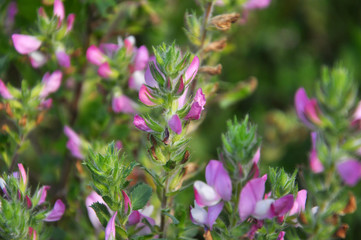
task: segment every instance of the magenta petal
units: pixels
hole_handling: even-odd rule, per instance
[[[13,99],[13,97],[9,91],[8,90],[6,86],[0,78],[0,95],[5,99]]]
[[[142,103],[148,106],[155,106],[156,104],[151,101],[152,98],[153,100],[153,98],[150,93],[149,89],[143,84],[140,89],[139,92],[139,98]]]
[[[185,74],[185,81],[187,84],[191,82],[194,78],[197,73],[199,66],[199,58],[196,56],[195,56],[192,61],[190,65],[186,71]]]
[[[188,88],[186,88],[183,93],[178,99],[178,109],[179,109],[183,108],[187,100],[187,98]]]
[[[47,192],[50,188],[51,187],[46,185],[41,188],[39,190],[37,194],[38,198],[40,195],[39,202],[36,204],[39,205],[40,205],[45,202],[47,194]]]
[[[106,59],[103,53],[94,45],[92,45],[87,49],[86,56],[87,60],[91,63],[95,65],[99,66],[106,61]]]
[[[201,181],[195,181],[194,185],[194,189],[195,199],[196,203],[201,207],[208,206],[212,206],[216,204],[221,200],[221,196],[217,193],[213,187]]]
[[[201,88],[199,89],[198,89],[192,105],[190,110],[184,119],[187,120],[198,120],[200,117],[201,113],[203,110],[206,103],[205,95],[203,93]]]
[[[59,64],[61,66],[66,68],[70,67],[70,56],[63,51],[59,51],[57,52],[56,53],[56,57]]]
[[[307,127],[312,128],[313,128],[313,126],[307,119],[305,115],[305,107],[309,100],[307,96],[306,92],[304,88],[299,88],[301,89],[298,89],[295,95],[295,101],[294,99],[296,112],[299,118]]]
[[[43,99],[39,105],[39,109],[44,110],[50,109],[52,105],[52,99],[50,98],[45,100],[44,101]]]
[[[112,103],[112,108],[114,112],[118,113],[122,112],[125,113],[129,113],[131,114],[136,112],[134,107],[135,105],[135,104],[131,99],[124,95],[121,96],[113,98]]]
[[[59,199],[55,202],[55,203],[53,208],[51,212],[48,213],[46,219],[43,220],[47,222],[52,222],[60,220],[63,215],[65,211],[65,206],[63,202]]]
[[[66,33],[70,32],[72,29],[74,24],[75,18],[75,14],[69,14],[67,18],[67,22]]]
[[[288,195],[282,197],[282,198],[275,200],[275,201],[272,206],[272,212],[273,212],[275,216],[282,216],[289,212],[293,206],[294,200],[294,198],[292,194],[288,194]]]
[[[361,163],[358,161],[354,159],[349,159],[351,160],[344,161],[340,163],[337,164],[337,170],[342,179],[345,183],[346,184],[350,186],[353,186],[357,184],[361,177]]]
[[[178,115],[174,114],[176,115],[174,115],[169,119],[168,124],[169,126],[172,130],[173,131],[177,134],[178,134],[178,135],[182,133],[182,123]]]
[[[324,168],[321,162],[318,157],[316,150],[311,150],[310,156],[309,158],[309,162],[311,170],[314,173],[320,173],[324,171]]]
[[[305,113],[305,114],[309,120],[310,119],[312,123],[316,124],[320,124],[322,123],[318,115],[318,108],[319,110],[318,104],[316,99],[310,99],[306,104],[304,109]]]
[[[46,73],[43,77],[42,83],[44,85],[39,97],[43,98],[47,97],[50,94],[56,92],[59,88],[61,84],[62,78],[62,73],[60,70],[56,70],[58,71],[54,71],[52,74]]]
[[[290,216],[295,214],[299,214],[301,212],[305,210],[305,206],[307,197],[307,190],[305,190],[303,189],[298,192],[296,199],[294,202],[293,206],[289,213]]]
[[[97,202],[104,204],[106,204],[105,203],[101,196],[99,195],[94,191],[92,191],[88,197],[87,197],[85,202],[89,218],[91,222],[95,229],[99,230],[103,228],[103,227],[98,218],[95,211],[91,206],[92,205]]]
[[[284,237],[286,233],[283,231],[281,231],[278,236],[277,239],[278,240],[284,240]]]
[[[265,190],[265,179],[261,178],[257,178],[251,180],[245,185],[240,194],[240,199],[238,205],[240,218],[242,222],[248,218],[250,216],[251,216],[255,208],[257,201],[258,201],[262,200]]]
[[[30,62],[33,68],[38,68],[42,66],[47,62],[47,58],[44,54],[39,51],[35,51],[30,53],[29,52],[29,56]]]
[[[147,65],[149,58],[149,54],[147,48],[145,46],[141,46],[137,51],[134,61],[134,70],[143,70]]]
[[[260,157],[260,147],[259,147],[256,152],[254,156],[253,157],[252,162],[256,164],[258,164]]]
[[[116,211],[109,221],[106,227],[105,232],[105,240],[115,240],[115,220],[117,213],[117,211]]]
[[[13,43],[16,50],[18,52],[21,54],[28,54],[32,52],[37,50],[41,45],[42,42],[35,37],[34,36],[19,34],[13,34],[12,37]]]
[[[26,171],[21,163],[19,165],[18,163],[19,172],[20,170],[21,178],[22,180],[24,185],[28,184],[27,183],[27,175]]]
[[[223,200],[228,201],[231,199],[232,191],[232,183],[227,171],[224,169],[223,165],[224,164],[219,161],[215,160],[211,160],[208,164],[206,168],[206,179],[207,183],[215,189],[217,193],[221,196]]]
[[[103,43],[99,45],[100,50],[105,53],[108,57],[112,58],[115,53],[119,50],[120,46],[116,44],[112,43]]]
[[[136,211],[132,211],[132,212],[128,218],[128,225],[133,225],[138,224],[141,220],[141,215],[139,211],[135,210]]]
[[[122,191],[122,195],[124,199],[124,209],[126,213],[127,213],[130,208],[131,210],[131,202],[129,197],[123,189]]]
[[[58,17],[60,21],[64,21],[63,20],[65,16],[64,6],[61,0],[54,0],[54,2],[53,15]]]
[[[133,122],[134,126],[139,129],[143,131],[150,132],[152,132],[152,129],[149,128],[144,119],[145,118],[140,117],[139,115],[135,115]]]
[[[99,66],[98,71],[97,70],[99,76],[103,78],[107,78],[111,77],[111,76],[113,72],[108,62],[105,62],[103,63]]]
[[[148,86],[156,88],[158,87],[158,83],[156,81],[153,77],[151,72],[149,64],[145,72],[144,78],[145,76],[145,82]],[[163,77],[164,78],[163,74],[161,73],[157,66],[156,61],[154,56],[151,56],[149,59],[149,63],[152,61],[156,67],[156,68],[158,71]]]
[[[249,0],[243,5],[245,9],[249,10],[256,9],[262,9],[268,7],[271,1],[272,0]]]
[[[213,226],[213,225],[216,220],[217,219],[219,215],[222,211],[224,204],[223,200],[222,202],[219,203],[213,206],[208,207],[208,211],[207,224],[209,227],[211,231]]]

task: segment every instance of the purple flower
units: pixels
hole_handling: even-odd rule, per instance
[[[268,7],[271,1],[272,0],[248,0],[243,6],[244,8],[249,10],[256,9],[262,9]]]
[[[201,88],[199,89],[198,89],[195,97],[191,106],[191,108],[190,110],[184,119],[187,120],[197,120],[199,119],[202,112],[206,103],[205,95],[203,93]]]
[[[185,73],[185,80],[186,84],[189,84],[194,78],[198,71],[199,65],[199,58],[196,56],[195,56],[192,61],[189,67],[188,68]]]
[[[91,63],[95,65],[99,66],[106,61],[106,57],[105,56],[99,49],[99,48],[94,45],[92,45],[87,49],[86,56],[87,60]]]
[[[12,40],[15,48],[17,52],[18,52],[21,54],[28,54],[35,51],[40,47],[42,42],[37,38],[33,36],[20,34],[13,34],[12,36]]]
[[[284,231],[280,231],[279,236],[278,234],[277,240],[284,240],[284,237],[286,233]]]
[[[27,182],[27,175],[26,170],[25,170],[23,165],[20,163],[19,165],[18,163],[18,167],[20,172],[21,179],[23,182],[24,186],[26,186]]]
[[[122,95],[118,97],[114,97],[112,101],[112,108],[115,113],[120,113],[120,112],[132,114],[136,112],[135,109],[136,105],[131,99],[124,95]]]
[[[195,204],[195,207],[190,209],[190,216],[193,223],[199,225],[203,226],[212,230],[213,225],[216,220],[221,212],[223,208],[224,204],[224,202],[219,202],[218,204],[208,207],[208,212],[203,208],[198,205],[195,200],[194,206]]]
[[[75,19],[75,14],[69,14],[67,18],[67,24],[66,33],[70,32],[72,30]]]
[[[304,88],[299,88],[301,89],[298,89],[295,95],[295,106],[297,114],[301,121],[308,127],[312,129],[314,128],[314,124],[318,125],[322,123],[319,117],[320,110],[319,109],[316,99],[309,99]]]
[[[140,116],[136,114],[134,117],[133,123],[135,127],[139,129],[140,130],[148,132],[152,132],[153,130],[150,128],[149,127],[144,119]]]
[[[112,217],[110,219],[106,227],[105,232],[105,240],[115,240],[115,219],[117,214],[117,210]]]
[[[88,214],[90,221],[95,229],[98,231],[101,229],[103,229],[103,227],[98,218],[94,209],[90,206],[97,202],[101,203],[106,205],[106,204],[100,195],[99,195],[94,191],[92,191],[88,197],[87,197],[85,202]]]
[[[142,70],[147,66],[149,59],[149,54],[147,48],[144,46],[142,46],[138,48],[134,59],[134,67],[133,65],[134,71],[140,70]]]
[[[291,210],[290,210],[289,214],[290,216],[301,213],[301,212],[305,210],[305,206],[307,197],[307,190],[303,190],[305,189],[298,191],[298,193]]]
[[[99,46],[100,50],[106,54],[109,58],[112,58],[115,53],[121,48],[118,44],[110,43],[101,43]]]
[[[115,145],[117,149],[117,150],[121,150],[123,147],[123,145],[121,141],[119,140],[118,139],[115,143]]]
[[[115,77],[116,76],[116,72],[113,71],[115,70],[112,70],[108,62],[105,62],[103,63],[99,66],[98,71],[97,70],[99,76],[106,79]]]
[[[51,108],[52,104],[52,99],[50,98],[46,100],[42,100],[39,105],[39,109],[42,110],[46,110]]]
[[[173,131],[177,134],[178,134],[178,135],[182,133],[182,123],[178,115],[174,114],[176,115],[174,115],[169,119],[168,124],[169,126],[172,130]]]
[[[52,222],[60,220],[63,215],[65,211],[65,206],[63,202],[59,199],[55,202],[55,204],[52,210],[46,215],[46,219],[43,220],[47,222]]]
[[[131,201],[129,197],[125,191],[123,190],[121,190],[124,201],[124,209],[125,213],[129,213],[127,212],[132,208]]]
[[[361,163],[358,161],[354,159],[350,159],[345,161],[344,161],[337,164],[337,170],[343,181],[344,181],[346,185],[353,186],[357,184],[361,177]]]
[[[136,235],[139,236],[150,234],[152,232],[148,225],[142,222],[144,218],[151,226],[154,226],[155,225],[155,221],[154,219],[150,217],[153,211],[154,207],[151,205],[149,205],[141,210],[137,211],[139,210],[132,211],[132,212],[129,217],[127,223],[129,226],[136,225],[136,229],[140,229],[142,230],[138,231]]]
[[[315,173],[320,173],[324,171],[324,168],[320,160],[319,160],[316,148],[317,133],[315,132],[313,132],[311,133],[312,149],[310,153],[309,160],[310,167],[312,172]]]
[[[265,186],[266,176],[261,178],[256,178],[251,180],[245,185],[240,194],[240,197],[238,205],[240,218],[242,222],[251,216],[259,220],[281,216],[285,215],[293,207],[294,199],[292,194],[287,195],[279,199],[275,200],[271,198],[263,199],[264,194],[265,190]]]
[[[64,132],[67,137],[68,137],[68,141],[66,145],[66,146],[70,151],[74,157],[81,159],[84,159],[84,156],[81,151],[81,140],[80,138],[70,127],[66,126],[64,128]]]
[[[47,196],[47,192],[50,188],[51,187],[46,185],[42,187],[38,190],[37,195],[38,199],[39,197],[39,203],[38,201],[37,205],[40,205],[45,202],[46,196]]]
[[[224,169],[223,164],[219,161],[215,160],[211,160],[208,164],[206,168],[206,183],[199,181],[195,181],[194,186],[195,199],[197,203],[200,207],[209,206],[213,206],[223,199],[224,201],[228,201],[231,199],[232,189],[231,179],[230,178],[227,171]]]
[[[33,68],[38,68],[44,65],[47,61],[47,57],[39,51],[36,51],[29,53],[29,56],[30,62]]]
[[[0,95],[5,99],[12,99],[14,98],[11,94],[2,80],[0,78]]]
[[[40,91],[40,96],[41,98],[45,98],[50,94],[56,92],[59,88],[61,84],[62,76],[62,72],[58,70],[56,71],[55,71],[51,74],[48,73],[48,72],[44,75],[42,80],[43,86],[43,88],[41,92]]]
[[[60,66],[67,68],[70,67],[70,56],[63,51],[57,51],[56,54],[56,58]]]

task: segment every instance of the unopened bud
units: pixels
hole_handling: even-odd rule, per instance
[[[347,224],[342,224],[338,229],[335,234],[336,237],[343,239],[347,238],[346,237],[347,229],[348,231],[349,227]]]
[[[357,202],[355,197],[350,191],[349,196],[349,200],[346,206],[341,212],[341,214],[350,214],[356,211],[357,207]]]
[[[212,24],[218,29],[224,31],[228,30],[231,26],[231,24],[236,22],[240,17],[240,14],[238,13],[227,13],[229,14],[224,14],[216,16],[211,19],[211,24]]]
[[[206,73],[212,75],[217,75],[221,74],[222,70],[222,66],[223,65],[219,64],[215,66],[204,66],[199,69],[199,72]]]
[[[168,188],[168,192],[173,192],[179,190],[181,188],[184,178],[185,172],[186,172],[184,168],[182,168],[174,173],[171,177],[167,187]]]
[[[226,46],[227,42],[227,39],[224,38],[224,39],[219,40],[211,43],[205,47],[204,52],[219,51],[223,50]]]
[[[184,154],[183,161],[182,159],[181,164],[185,164],[189,159],[190,154],[188,150],[186,150],[186,152]]]

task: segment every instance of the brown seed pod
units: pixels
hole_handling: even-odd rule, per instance
[[[228,30],[231,26],[231,24],[235,22],[240,18],[240,14],[238,13],[227,13],[229,14],[224,14],[216,16],[211,19],[211,24],[212,24],[218,29],[222,31],[224,31]]]
[[[223,65],[219,64],[215,66],[204,66],[199,69],[199,72],[206,73],[212,75],[217,75],[221,74],[222,70],[222,66]]]
[[[348,228],[349,230],[349,226],[346,224],[342,224],[338,229],[335,234],[336,237],[344,239],[346,238],[346,235]]]
[[[213,42],[209,44],[204,48],[204,52],[205,52],[220,51],[224,49],[226,47],[227,43],[227,39],[226,38],[216,41]]]
[[[349,214],[350,214],[356,211],[357,207],[357,204],[355,196],[350,192],[349,195],[349,200],[346,206],[341,212],[342,215]]]

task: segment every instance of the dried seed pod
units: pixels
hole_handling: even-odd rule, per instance
[[[43,121],[45,113],[43,112],[39,112],[41,113],[37,116],[36,123],[38,125]]]
[[[210,230],[207,230],[204,234],[203,236],[205,240],[213,240]]]
[[[357,202],[355,197],[350,191],[349,196],[349,200],[346,206],[341,212],[342,215],[349,214],[350,214],[356,211],[357,207]]]
[[[342,224],[338,229],[335,234],[336,237],[344,239],[346,238],[346,235],[348,228],[349,230],[349,226],[346,224]]]
[[[11,108],[9,104],[10,103],[6,103],[5,108],[5,110],[9,117],[12,118],[14,116],[11,110]]]
[[[227,39],[225,38],[217,41],[215,41],[209,44],[205,47],[204,52],[219,51],[223,50],[226,47],[227,43]]]
[[[211,74],[209,75],[217,75],[221,74],[222,70],[222,66],[223,65],[219,64],[215,66],[204,66],[199,69],[199,72]]]
[[[240,14],[238,13],[227,13],[229,14],[224,14],[216,16],[211,19],[211,24],[212,24],[218,29],[224,31],[228,30],[231,26],[231,24],[235,22],[240,18]]]
[[[23,127],[26,126],[27,122],[27,117],[25,114],[19,121],[19,125]]]

